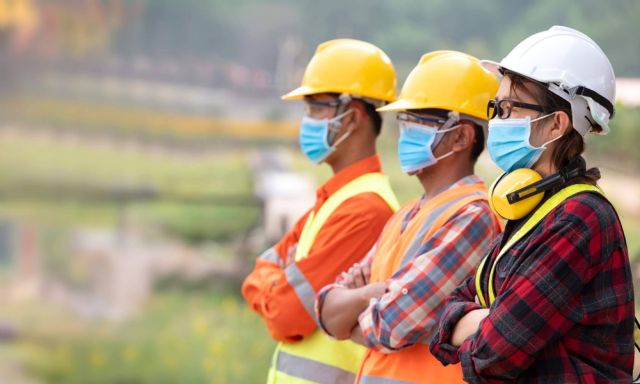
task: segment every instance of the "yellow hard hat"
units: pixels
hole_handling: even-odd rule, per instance
[[[342,93],[390,102],[396,100],[396,76],[394,67],[389,58],[381,49],[367,42],[351,39],[335,39],[323,43],[318,46],[314,55],[306,68],[302,81],[301,86],[282,96],[283,100],[299,99],[307,95],[322,93]]]
[[[487,120],[486,111],[487,104],[490,99],[494,98],[498,90],[499,82],[495,75],[485,69],[477,58],[461,52],[443,50],[431,52],[422,56],[420,61],[407,77],[397,101],[386,106],[379,108],[378,111],[394,111],[424,109],[442,109],[454,111],[484,120]]]

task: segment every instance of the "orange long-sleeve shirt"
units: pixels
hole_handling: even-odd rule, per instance
[[[273,247],[264,252],[257,260],[255,268],[246,278],[242,287],[242,293],[250,308],[262,316],[272,337],[280,341],[296,341],[311,334],[317,328],[314,310],[315,294],[324,286],[333,282],[339,273],[345,271],[356,262],[360,261],[372,247],[393,211],[383,199],[374,193],[362,193],[343,202],[329,217],[317,234],[314,242],[305,259],[285,265],[288,255],[295,254],[295,249],[307,219],[311,211],[317,212],[329,197],[351,181],[364,174],[381,171],[380,158],[376,155],[361,160],[347,167],[336,174],[318,189],[315,206],[298,220],[292,229]]]

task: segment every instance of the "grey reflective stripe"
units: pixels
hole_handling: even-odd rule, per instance
[[[359,381],[358,384],[411,384],[411,382],[409,382],[393,379],[381,377],[371,376],[362,376]]]
[[[278,264],[280,263],[280,257],[273,247],[272,247],[263,252],[259,257],[259,259],[260,259]]]
[[[472,196],[477,196],[480,198],[486,198],[485,194],[477,192],[474,192],[458,198],[438,207],[430,213],[410,245],[407,249],[404,255],[398,270],[402,268],[414,258],[418,255],[415,255],[423,244],[423,239],[426,233],[431,229],[433,225],[441,215],[443,213],[452,206],[462,200]]]
[[[286,374],[292,376],[319,383],[337,383],[352,384],[356,377],[353,373],[331,365],[286,353],[287,352],[279,351],[276,370]]]
[[[316,320],[314,304],[316,294],[313,288],[295,263],[292,263],[285,268],[285,275],[289,284],[293,287],[299,299],[302,303],[312,319]]]

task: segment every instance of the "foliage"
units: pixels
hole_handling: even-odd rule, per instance
[[[518,42],[527,36],[558,23],[577,28],[594,38],[610,56],[617,74],[624,76],[640,76],[640,47],[637,43],[640,27],[636,20],[640,17],[640,2],[633,0],[606,2],[591,0],[576,2],[509,0],[482,2],[471,0],[428,0],[387,1],[383,0],[355,0],[347,3],[337,0],[316,1],[310,0],[276,0],[266,3],[260,0],[222,1],[193,0],[177,2],[169,0],[146,0],[140,17],[124,28],[115,36],[112,50],[116,53],[135,55],[145,53],[152,56],[207,57],[223,62],[235,62],[276,73],[280,45],[288,38],[294,38],[304,46],[299,65],[305,63],[315,46],[322,41],[338,37],[352,37],[371,41],[385,50],[405,75],[422,53],[438,49],[456,49],[487,58],[500,59]]]
[[[119,324],[83,320],[61,310],[45,306],[37,308],[14,310],[10,318],[21,321],[23,334],[13,350],[28,371],[48,383],[80,384],[119,383],[255,383],[264,381],[275,343],[270,339],[259,320],[236,296],[227,294],[210,295],[203,292],[186,295],[178,291],[157,294],[137,317]]]

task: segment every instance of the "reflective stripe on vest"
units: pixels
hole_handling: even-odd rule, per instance
[[[383,377],[365,376],[360,378],[359,383],[360,384],[413,384],[413,383],[405,381],[397,380]]]
[[[279,343],[274,353],[267,383],[293,383],[297,384],[316,383],[353,383],[365,348],[348,340],[340,341],[332,339],[317,329],[314,333],[295,343]],[[388,178],[380,173],[368,173],[357,178],[348,183],[328,198],[317,212],[311,212],[306,221],[296,248],[295,260],[299,261],[307,256],[317,234],[330,216],[341,204],[352,197],[364,193],[374,193],[381,197],[394,212],[398,210],[399,205],[389,183]],[[285,268],[285,275],[289,284],[293,287],[298,297],[311,317],[315,319],[314,304],[315,292],[312,286],[294,262]]]
[[[473,201],[486,200],[486,189],[481,182],[445,191],[425,203],[402,231],[402,221],[416,203],[403,207],[392,219],[384,230],[374,254],[371,275],[371,282],[384,281],[391,277],[394,273],[415,258],[420,245],[426,241],[461,209]],[[410,347],[391,353],[384,353],[371,349],[367,350],[356,382],[362,384],[450,383],[462,383],[462,371],[459,365],[444,366],[430,354],[428,344],[419,343]],[[498,227],[498,220],[494,217],[494,224]]]
[[[485,294],[482,289],[481,278],[486,264],[491,254],[484,257],[477,270],[475,280],[476,291],[480,304],[487,309],[495,301],[494,280],[494,273],[499,260],[516,243],[530,232],[534,228],[555,208],[570,197],[583,192],[590,192],[603,194],[602,190],[595,186],[584,184],[575,184],[562,189],[542,204],[514,235],[508,241],[500,251],[490,270],[488,288],[488,305],[485,299]]]
[[[315,331],[312,335],[305,337],[302,341],[294,343],[279,343],[275,350],[269,374],[268,384],[292,383],[337,383],[352,384],[356,376],[356,371],[364,353],[365,348],[348,340],[340,341],[331,339],[320,331]]]

